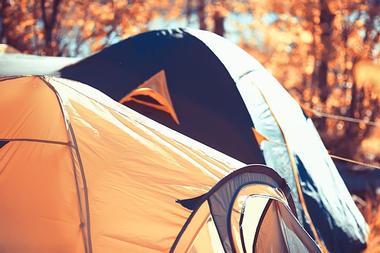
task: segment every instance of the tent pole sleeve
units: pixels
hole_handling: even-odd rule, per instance
[[[81,229],[83,238],[85,253],[92,253],[92,244],[91,237],[90,218],[89,205],[87,185],[83,165],[73,129],[70,122],[63,105],[63,102],[58,92],[45,76],[38,76],[54,93],[56,97],[61,110],[65,125],[69,141],[70,151],[73,167],[73,172],[75,180],[79,204],[80,220],[81,221],[80,228]],[[80,186],[80,178],[82,182],[83,190],[84,200],[82,198]],[[80,171],[80,175],[77,175],[76,164],[76,160]],[[84,205],[82,202],[84,201]]]

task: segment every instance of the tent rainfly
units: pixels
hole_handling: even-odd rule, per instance
[[[0,79],[0,149],[0,252],[22,253],[69,252],[75,253],[130,252],[139,253],[176,252],[320,252],[318,247],[295,218],[295,208],[289,189],[284,180],[274,171],[262,165],[245,166],[240,162],[155,122],[114,101],[100,92],[83,84],[59,78],[26,76]]]

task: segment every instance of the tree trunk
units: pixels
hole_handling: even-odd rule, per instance
[[[331,12],[329,8],[326,0],[320,0],[320,26],[322,31],[321,36],[321,42],[323,46],[323,51],[321,52],[321,56],[317,71],[318,75],[318,84],[320,91],[320,98],[322,103],[325,103],[329,95],[330,91],[327,80],[328,71],[329,63],[329,59],[331,56],[332,51],[331,48],[331,43],[332,23],[334,19],[334,15]]]
[[[207,30],[206,18],[206,14],[205,10],[206,6],[206,0],[199,0],[198,3],[197,14],[199,21],[199,28],[202,30]]]
[[[330,93],[330,88],[328,84],[328,78],[329,62],[331,55],[332,51],[331,38],[332,28],[332,24],[334,16],[330,11],[326,0],[319,0],[319,5],[320,11],[319,18],[320,22],[319,24],[321,31],[320,39],[322,46],[322,50],[319,54],[319,61],[317,61],[316,70],[320,100],[323,106],[325,105]],[[322,132],[326,132],[326,119],[321,117],[318,123],[318,129]]]
[[[213,32],[221,36],[224,36],[225,32],[224,23],[225,17],[218,11],[216,11],[213,17],[214,23],[214,28]]]
[[[1,0],[0,13],[0,43],[7,43],[6,38],[6,28],[7,24],[5,23],[6,9],[8,6],[8,1],[6,0]]]
[[[54,53],[54,49],[52,43],[52,36],[54,28],[56,24],[59,6],[61,2],[60,0],[53,0],[51,13],[49,17],[47,11],[46,2],[45,0],[41,0],[41,5],[42,17],[44,25],[44,29],[45,49],[45,53],[48,55],[53,55]]]

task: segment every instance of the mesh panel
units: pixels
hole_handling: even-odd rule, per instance
[[[302,253],[307,252],[316,253],[320,251],[316,244],[312,241],[310,237],[291,214],[287,208],[282,203],[273,200],[265,213],[257,233],[257,238],[253,245],[254,247],[253,252],[268,252],[291,253]]]
[[[233,252],[232,247],[232,235],[230,227],[230,217],[231,207],[237,194],[242,187],[248,184],[267,184],[275,188],[279,188],[278,183],[272,178],[267,175],[259,173],[250,173],[242,173],[229,180],[210,196],[208,199],[211,213],[215,221],[216,226],[225,251],[226,252]]]

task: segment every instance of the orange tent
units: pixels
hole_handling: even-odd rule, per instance
[[[300,251],[319,252],[318,248],[299,224],[291,212],[292,202],[286,183],[273,171],[263,166],[251,166],[232,172],[244,164],[163,126],[114,101],[91,87],[64,79],[49,77],[15,77],[0,80],[0,223],[0,252],[24,253],[65,252],[135,252],[220,252],[239,252],[243,249],[264,251],[269,248],[291,252],[296,248]],[[270,239],[266,236],[269,232],[274,236]]]

